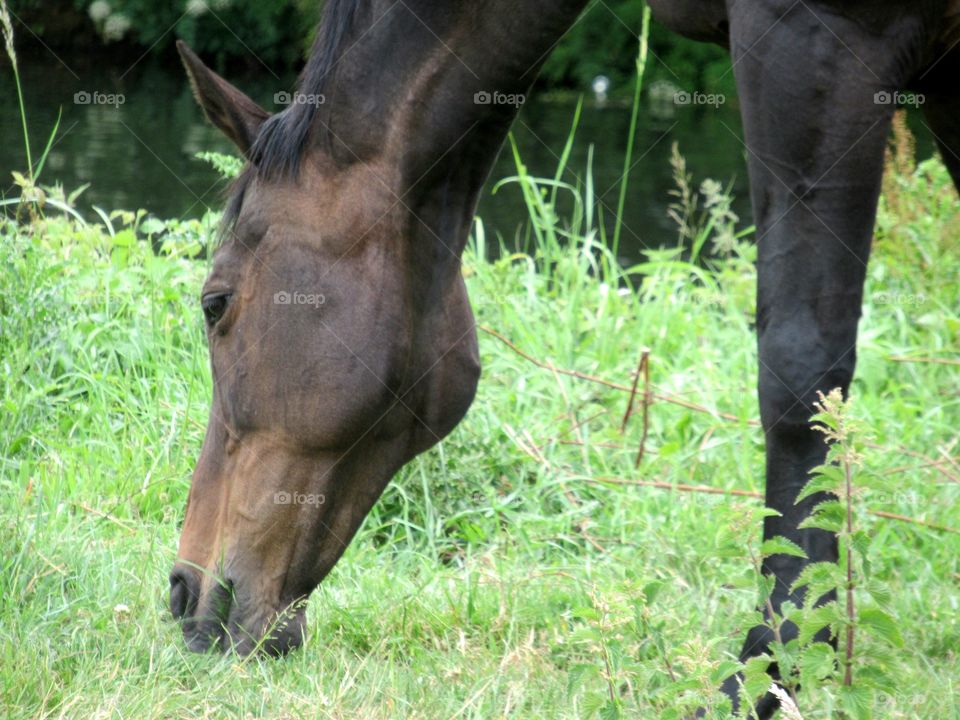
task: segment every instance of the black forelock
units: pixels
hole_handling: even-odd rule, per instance
[[[297,176],[308,138],[319,104],[311,102],[295,102],[286,109],[272,116],[263,123],[250,149],[250,163],[231,187],[224,217],[224,228],[229,228],[238,215],[245,191],[254,175],[270,179],[282,177],[292,178]],[[323,95],[330,74],[344,53],[347,40],[351,33],[357,9],[365,0],[327,0],[308,61],[302,73],[298,86],[298,93],[316,96]]]

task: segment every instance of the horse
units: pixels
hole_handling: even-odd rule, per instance
[[[587,6],[587,0],[327,0],[309,58],[290,107],[272,115],[210,69],[183,42],[177,44],[196,99],[208,119],[234,142],[247,161],[226,205],[223,236],[201,294],[214,385],[209,421],[192,480],[175,564],[170,575],[170,605],[190,649],[283,654],[302,644],[305,628],[304,601],[331,570],[396,471],[448,435],[469,410],[480,375],[476,330],[460,264],[481,189],[519,108],[499,99],[526,94],[546,57]],[[794,502],[813,468],[823,463],[827,447],[809,422],[820,391],[848,390],[855,370],[857,330],[888,132],[899,92],[923,93],[923,113],[955,182],[960,186],[960,94],[953,79],[960,68],[960,0],[841,2],[837,0],[649,0],[654,16],[675,32],[729,49],[742,113],[758,249],[757,327],[760,413],[766,446],[766,504],[780,514],[764,519],[763,538],[782,536],[802,547],[807,558],[774,554],[762,568],[775,581],[769,609],[805,600],[791,585],[808,563],[838,559],[837,538],[827,531],[799,527],[823,494]],[[774,639],[769,627],[750,628],[740,654],[741,661],[767,651]],[[766,719],[778,705],[769,694],[756,707]],[[738,675],[722,685],[736,709]],[[780,630],[785,642],[797,634],[789,623]]]

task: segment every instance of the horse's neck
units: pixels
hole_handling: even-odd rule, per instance
[[[426,0],[378,0],[364,4],[327,85],[325,110],[316,119],[329,130],[324,140],[339,162],[384,161],[397,170],[397,194],[434,235],[456,236],[447,240],[462,247],[480,189],[520,105],[548,53],[576,19],[587,0],[481,0],[457,2]]]

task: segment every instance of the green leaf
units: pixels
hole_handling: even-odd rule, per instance
[[[801,646],[807,646],[819,631],[842,619],[840,609],[836,602],[830,602],[805,612],[804,616],[798,624],[798,640]]]
[[[674,682],[667,684],[664,689],[669,691],[670,695],[676,697],[681,695],[686,692],[697,689],[700,685],[699,681],[694,677],[686,677]]]
[[[596,621],[600,619],[600,615],[596,608],[585,606],[583,607],[575,608],[571,614],[575,618],[591,621]]]
[[[136,242],[136,237],[132,230],[126,229],[115,234],[111,239],[112,244],[116,247],[132,247]]]
[[[610,701],[602,708],[599,715],[602,720],[619,720],[622,716],[619,704]]]
[[[836,429],[836,419],[830,414],[826,412],[818,412],[811,416],[810,419],[811,424],[819,424],[831,429]]]
[[[602,640],[602,636],[596,628],[588,626],[581,626],[574,630],[570,635],[570,641],[574,643],[600,643]]]
[[[568,672],[567,683],[568,693],[571,693],[585,684],[585,681],[599,675],[599,670],[595,665],[588,663],[582,663],[572,666]]]
[[[725,660],[720,662],[718,666],[710,673],[710,680],[712,685],[719,685],[723,680],[741,670],[744,666],[740,663],[732,660]]]
[[[780,616],[785,620],[789,620],[794,616],[802,612],[802,609],[789,600],[785,600],[781,605],[779,612]]]
[[[767,557],[779,554],[787,555],[806,559],[807,555],[803,549],[797,544],[790,540],[782,536],[777,536],[768,540],[764,541],[761,547],[761,553],[763,557]]]
[[[743,672],[748,676],[753,676],[761,673],[765,674],[772,660],[772,659],[769,655],[763,654],[748,659],[744,664]]]
[[[869,550],[870,544],[872,537],[865,531],[861,530],[859,531],[855,531],[850,537],[851,546],[854,552],[861,556],[865,556]]]
[[[865,583],[865,588],[868,593],[877,604],[883,608],[888,608],[892,605],[893,599],[893,594],[889,587],[885,584],[872,578]]]
[[[812,477],[800,492],[797,497],[795,502],[798,503],[816,493],[825,492],[834,494],[845,485],[845,479],[842,470],[838,465],[820,465],[812,471]]]
[[[162,232],[166,229],[166,224],[161,220],[154,218],[147,218],[140,226],[141,232],[148,236],[158,234]]]
[[[778,666],[778,671],[782,677],[790,677],[793,673],[798,661],[799,649],[798,640],[794,639],[783,644],[775,643],[771,645],[771,649]]]
[[[643,589],[643,594],[647,604],[653,604],[657,596],[663,587],[664,583],[658,580],[654,580],[645,585]]]
[[[835,533],[841,532],[845,526],[846,516],[846,510],[843,504],[837,500],[827,500],[815,506],[810,516],[799,524],[799,529],[812,528],[817,528]]]
[[[195,154],[195,158],[208,163],[213,166],[220,175],[227,179],[231,179],[237,177],[243,169],[245,161],[238,157],[231,155],[214,152],[199,152]]]
[[[748,659],[744,666],[741,691],[741,697],[753,704],[757,698],[765,694],[773,680],[767,672],[771,662],[771,658],[767,654]]]
[[[791,591],[794,592],[807,585],[809,602],[811,603],[826,593],[837,588],[843,583],[845,578],[837,564],[826,562],[808,564],[801,572],[791,587]]]
[[[857,623],[869,633],[885,640],[896,647],[902,647],[904,642],[898,626],[893,617],[879,608],[864,608],[857,613]]]
[[[874,656],[875,648],[871,648],[871,661],[875,664],[860,666],[857,669],[855,678],[858,685],[873,688],[882,692],[886,692],[897,686],[898,680],[889,673],[877,666],[876,661],[881,658]],[[891,664],[895,663],[896,658],[890,657]]]
[[[596,694],[591,693],[585,696],[582,701],[583,713],[584,717],[591,717],[601,710],[609,700],[606,695]]]
[[[834,673],[837,665],[836,653],[832,646],[826,643],[814,642],[805,647],[802,653],[800,661],[801,671],[801,684],[810,686],[826,679]]]
[[[751,588],[755,587],[756,579],[756,572],[754,568],[749,567],[741,573],[730,577],[727,582],[728,586],[736,588]],[[742,552],[736,556],[738,557],[742,557]]]
[[[848,715],[859,720],[871,720],[871,711],[873,696],[873,691],[869,688],[858,685],[841,686],[838,693],[841,706]]]
[[[722,545],[711,554],[716,558],[742,558],[747,555],[743,543],[734,541],[729,541]]]
[[[756,576],[757,588],[757,593],[760,599],[761,604],[766,602],[771,597],[776,584],[776,578],[772,575],[761,574]]]

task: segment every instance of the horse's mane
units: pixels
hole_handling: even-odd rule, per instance
[[[313,102],[294,102],[286,109],[270,117],[261,127],[250,149],[249,156],[251,161],[232,187],[224,217],[224,227],[228,227],[236,219],[246,187],[255,175],[267,178],[296,177],[309,133],[319,106]],[[309,59],[298,82],[298,92],[306,95],[323,96],[328,77],[343,53],[343,47],[351,33],[358,7],[364,0],[326,0]]]

